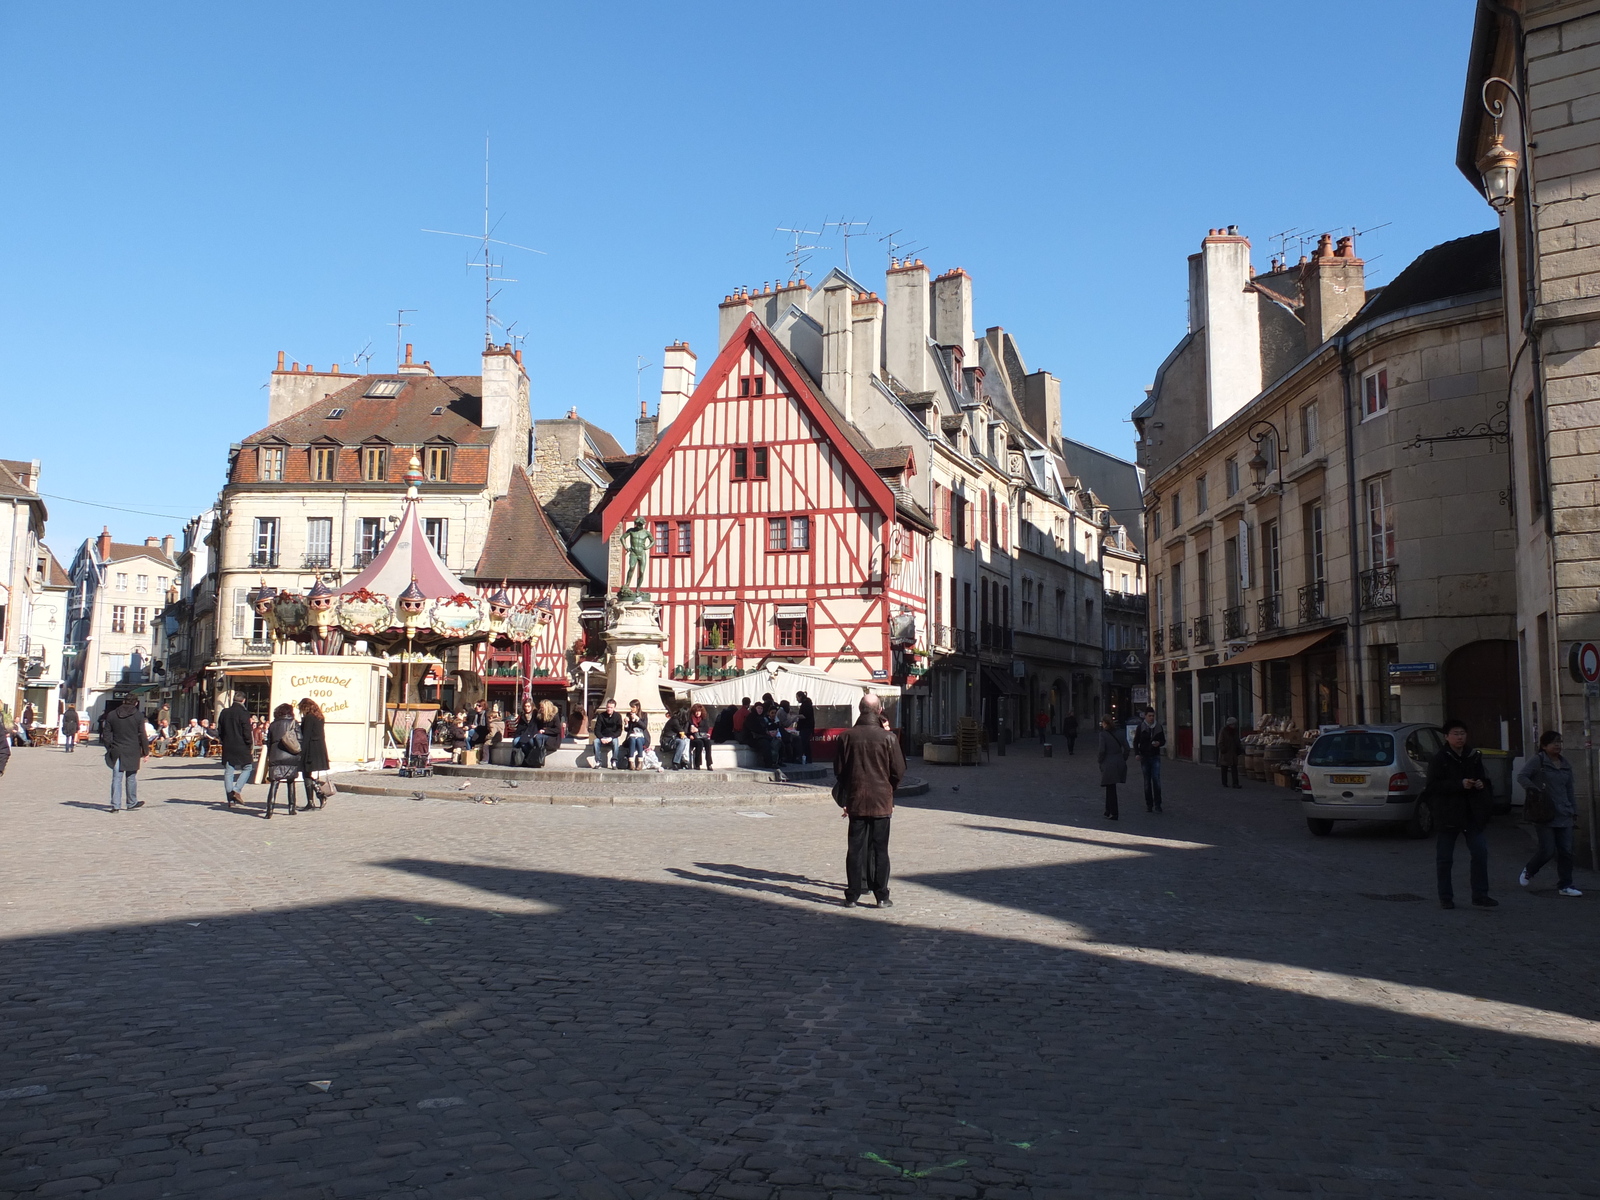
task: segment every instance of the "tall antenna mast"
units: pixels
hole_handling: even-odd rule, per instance
[[[646,363],[641,355],[635,357],[637,363],[636,372],[636,398],[642,405],[642,371],[656,365],[652,362]]]
[[[871,218],[864,221],[851,221],[842,216],[838,221],[824,222],[825,228],[830,225],[840,230],[843,242],[844,272],[850,274],[849,240],[853,237],[863,236],[866,229],[870,224]],[[851,231],[858,227],[862,229],[860,233]]]
[[[805,229],[785,227],[777,227],[775,231],[793,234],[793,244],[791,249],[786,255],[791,267],[789,278],[803,282],[811,273],[804,269],[811,256],[808,252],[820,249],[830,249],[828,246],[816,244],[802,244],[801,237],[821,236],[822,231],[813,231]]]
[[[499,293],[492,285],[496,282],[519,282],[514,278],[494,276],[493,271],[503,267],[503,260],[497,261],[491,255],[490,244],[505,246],[540,254],[547,253],[541,250],[493,238],[492,234],[490,196],[490,139],[486,134],[485,146],[483,230],[481,235],[426,229],[421,231],[448,236],[464,237],[480,242],[480,260],[476,262],[468,260],[468,268],[482,267],[484,275],[485,339],[486,348],[493,345],[493,326],[499,323],[492,312],[492,302]]]
[[[393,323],[397,330],[396,369],[398,370],[403,361],[403,329],[410,326],[412,324],[404,322],[403,318],[406,313],[413,313],[419,310],[397,309],[397,321]]]

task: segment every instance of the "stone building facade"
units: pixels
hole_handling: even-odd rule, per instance
[[[1365,721],[1442,720],[1448,710],[1468,721],[1479,745],[1520,752],[1508,453],[1502,437],[1473,435],[1493,418],[1504,397],[1506,366],[1497,253],[1491,233],[1429,249],[1382,289],[1367,295],[1353,243],[1324,238],[1313,258],[1256,277],[1235,249],[1249,244],[1230,230],[1211,232],[1201,250],[1207,289],[1254,296],[1273,306],[1272,326],[1300,328],[1299,361],[1227,326],[1212,327],[1206,296],[1191,296],[1191,329],[1134,415],[1141,461],[1151,466],[1146,495],[1150,554],[1153,694],[1177,756],[1211,760],[1220,724],[1233,715],[1247,728],[1267,714],[1300,727]],[[1218,402],[1206,389],[1260,379],[1259,390],[1239,404]],[[1223,238],[1233,282],[1223,288],[1213,239]],[[1242,359],[1245,366],[1214,370],[1217,357]],[[1219,414],[1226,414],[1187,447],[1181,443]]]
[[[66,654],[70,662],[63,679],[62,700],[76,704],[80,713],[97,719],[114,695],[132,693],[149,696],[161,691],[168,670],[161,656],[165,638],[160,619],[168,604],[178,572],[173,556],[174,538],[150,536],[141,544],[115,542],[107,528],[96,538],[86,540],[79,548],[68,571],[71,588],[67,612]]]

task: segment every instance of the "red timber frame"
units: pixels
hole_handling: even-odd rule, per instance
[[[637,517],[671,523],[671,554],[650,557],[645,588],[660,605],[675,679],[703,678],[704,654],[715,654],[731,669],[749,670],[765,659],[788,659],[866,679],[889,681],[893,667],[889,638],[889,618],[905,608],[924,609],[917,577],[909,569],[891,580],[888,567],[890,532],[898,524],[894,494],[843,433],[830,406],[823,404],[767,329],[749,314],[723,348],[680,413],[601,515],[606,538]],[[768,521],[807,517],[810,543],[804,550],[768,550]],[[735,645],[708,651],[700,642],[703,612],[732,609]],[[776,624],[778,609],[806,612],[808,638],[805,648],[779,648]],[[767,449],[767,477],[733,479],[732,451],[759,446]],[[678,521],[692,522],[694,546],[688,555],[676,554]],[[739,396],[740,378],[764,375],[763,395]],[[923,542],[916,531],[900,525],[902,542]],[[911,553],[919,564],[926,545],[917,544]],[[747,476],[754,474],[754,453],[747,457]]]
[[[570,687],[568,647],[565,643],[568,628],[569,586],[507,583],[506,590],[515,605],[548,601],[553,610],[551,618],[533,641],[499,651],[487,642],[475,644],[472,648],[470,668],[489,686],[516,686],[519,701],[533,688],[553,688],[563,693]],[[519,676],[495,676],[487,673],[490,662],[517,662],[522,670]],[[480,583],[475,586],[480,598],[486,599],[500,589],[500,584]],[[548,674],[535,677],[534,670],[544,669]]]

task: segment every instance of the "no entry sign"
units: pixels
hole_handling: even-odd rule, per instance
[[[1600,649],[1594,642],[1580,642],[1572,644],[1569,654],[1569,669],[1574,680],[1578,682],[1589,683],[1600,682]]]

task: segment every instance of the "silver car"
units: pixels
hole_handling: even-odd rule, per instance
[[[1404,822],[1411,837],[1426,837],[1436,829],[1432,803],[1422,798],[1429,762],[1446,745],[1441,729],[1430,724],[1348,726],[1322,733],[1309,749],[1300,778],[1303,810],[1309,830],[1316,836],[1328,836],[1337,820]]]

